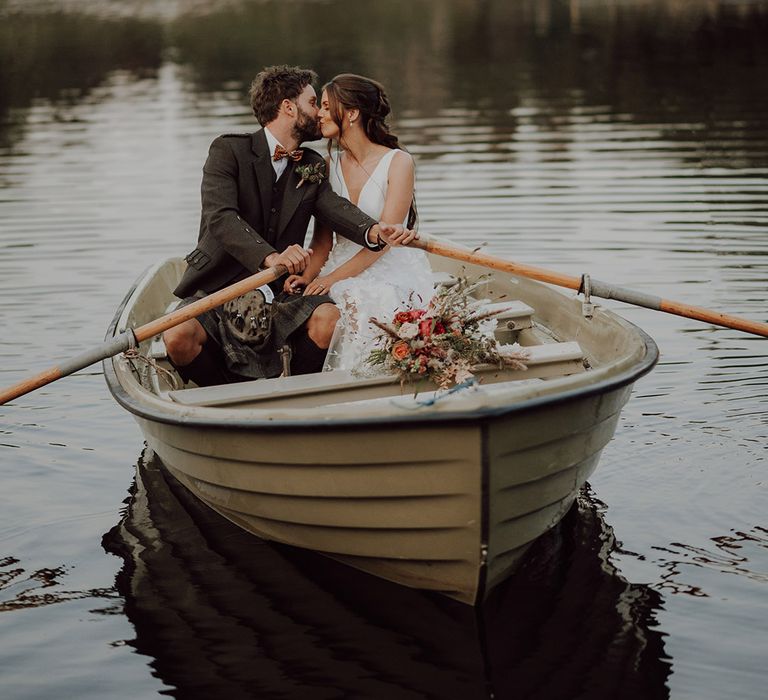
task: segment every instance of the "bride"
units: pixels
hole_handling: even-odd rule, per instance
[[[285,281],[285,290],[306,295],[330,294],[342,314],[334,341],[329,349],[328,368],[366,372],[365,360],[374,346],[378,330],[367,321],[371,316],[390,322],[396,310],[406,305],[426,306],[433,293],[433,278],[426,256],[421,250],[402,247],[386,248],[382,251],[366,250],[344,237],[335,237],[330,228],[320,221],[316,226],[310,246],[313,252],[309,265],[301,275],[292,275]],[[318,117],[323,137],[329,139],[328,177],[331,188],[376,220],[403,222],[407,228],[413,228],[416,221],[414,201],[414,165],[411,156],[400,148],[397,137],[390,132],[385,120],[390,111],[389,102],[382,86],[374,80],[352,74],[339,74],[323,87]]]

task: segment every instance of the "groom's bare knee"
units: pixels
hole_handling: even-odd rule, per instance
[[[207,339],[207,335],[202,325],[195,319],[191,319],[179,325],[168,330],[163,333],[163,340],[169,357],[176,366],[185,366],[194,360],[200,352]]]
[[[331,339],[336,324],[340,317],[340,313],[337,307],[331,303],[324,303],[316,308],[308,320],[306,325],[308,337],[320,348],[327,348],[330,344]]]

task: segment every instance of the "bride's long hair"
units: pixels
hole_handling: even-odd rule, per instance
[[[323,86],[322,90],[327,93],[330,115],[339,130],[339,139],[343,138],[344,120],[344,109],[357,109],[364,133],[371,142],[393,149],[403,149],[396,135],[392,133],[386,119],[392,110],[384,88],[378,81],[351,73],[343,73],[336,76]],[[414,228],[418,218],[414,193],[414,198],[409,209],[407,224],[408,228]],[[329,140],[329,155],[334,144]]]

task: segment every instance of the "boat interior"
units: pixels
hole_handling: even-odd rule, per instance
[[[458,275],[487,279],[474,293],[484,310],[497,310],[495,336],[500,345],[518,344],[526,356],[524,370],[486,366],[472,368],[477,380],[472,388],[486,399],[505,396],[508,403],[510,389],[516,398],[547,392],[553,382],[601,370],[600,374],[637,360],[640,344],[634,327],[613,314],[588,308],[578,299],[542,284],[477,267],[431,256],[437,285],[455,285]],[[311,375],[289,376],[201,388],[191,383],[184,386],[168,361],[162,337],[157,336],[139,346],[140,357],[128,360],[128,367],[136,382],[155,397],[178,407],[277,409],[295,409],[334,405],[346,411],[399,397],[414,407],[433,405],[452,390],[442,390],[426,382],[402,385],[397,376],[359,377],[345,370],[333,370]],[[174,257],[158,265],[142,278],[124,308],[116,328],[117,332],[146,323],[172,310],[178,302],[171,292],[183,271],[184,261]]]

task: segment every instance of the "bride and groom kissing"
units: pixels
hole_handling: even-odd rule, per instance
[[[290,373],[298,374],[320,371],[333,338],[337,368],[362,371],[376,337],[368,317],[388,318],[409,299],[430,299],[433,285],[430,267],[422,250],[404,247],[415,238],[414,165],[385,121],[391,109],[384,88],[373,79],[342,73],[323,86],[319,99],[313,85],[318,76],[311,70],[288,66],[272,66],[258,73],[250,88],[251,107],[262,128],[251,134],[226,134],[213,140],[203,169],[201,220],[197,246],[186,258],[188,267],[174,293],[185,305],[263,269],[284,265],[289,275],[247,297],[214,309],[163,333],[169,359],[185,382],[191,380],[201,386],[277,376],[286,369],[282,349],[290,347]],[[328,157],[300,145],[322,137],[328,139]],[[316,217],[310,246],[303,246],[311,216]],[[339,324],[344,334],[333,332]]]

